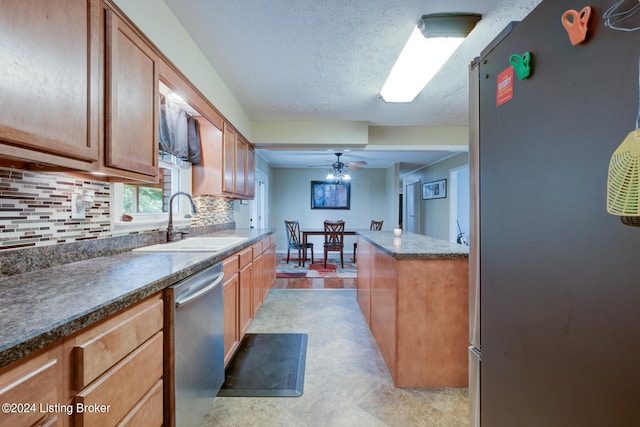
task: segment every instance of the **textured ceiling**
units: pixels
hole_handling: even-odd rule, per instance
[[[467,72],[469,64],[482,50],[510,21],[522,20],[541,0],[237,0],[165,0],[232,92],[252,120],[335,120],[362,121],[381,126],[465,126],[468,122]],[[470,12],[483,14],[483,18],[462,45],[416,99],[411,104],[386,104],[379,97],[379,92],[393,64],[421,15],[444,12]]]

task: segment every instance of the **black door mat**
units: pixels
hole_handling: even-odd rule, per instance
[[[226,369],[224,382],[217,396],[234,397],[298,397],[302,395],[303,390],[307,341],[307,334],[279,333],[261,333],[259,334],[246,334],[233,358]]]

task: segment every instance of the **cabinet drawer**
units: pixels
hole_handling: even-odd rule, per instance
[[[239,261],[237,255],[224,259],[223,264],[224,280],[225,282],[230,279],[233,275],[237,274],[238,270]]]
[[[73,368],[75,389],[78,390],[86,386],[151,337],[163,327],[163,300],[154,297],[115,316],[81,334],[76,338],[73,353]]]
[[[252,245],[253,257],[254,259],[262,255],[263,251],[263,242],[261,241]]]
[[[135,406],[117,425],[117,427],[149,427],[162,426],[163,422],[163,381],[158,381],[142,398]]]
[[[0,414],[0,426],[21,426],[41,425],[55,425],[66,414],[46,413],[48,405],[53,405],[63,403],[59,395],[59,388],[62,368],[60,363],[61,357],[61,346],[57,346],[25,362],[18,362],[0,371],[0,402],[4,404],[16,404],[15,408],[9,407],[10,411],[3,410]],[[24,410],[24,405],[28,405],[29,410]]]
[[[239,268],[242,269],[252,262],[253,258],[252,247],[250,247],[245,249],[239,253]]]
[[[163,370],[163,332],[159,332],[150,339],[90,385],[76,395],[76,409],[80,403],[84,408],[93,408],[95,410],[75,411],[75,426],[106,426],[115,425],[130,412],[149,390],[162,378]]]

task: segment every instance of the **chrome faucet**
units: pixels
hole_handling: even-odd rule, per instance
[[[189,231],[176,231],[173,226],[173,201],[175,197],[179,195],[183,195],[187,197],[191,204],[193,214],[197,214],[197,210],[194,202],[191,196],[187,193],[180,191],[175,193],[170,197],[169,204],[169,219],[167,233],[167,241],[170,242],[176,240],[176,235],[180,233],[180,239],[182,239],[185,234],[189,234]]]

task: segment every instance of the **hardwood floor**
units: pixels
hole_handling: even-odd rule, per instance
[[[276,278],[276,279],[272,288],[275,289],[356,289],[356,278],[340,278],[336,277],[324,278],[315,278]],[[279,266],[285,257],[285,254],[277,254],[277,262]],[[345,255],[345,262],[351,261],[350,255]],[[292,257],[291,261],[292,265],[298,261]],[[316,257],[317,262],[321,262],[322,258],[317,256]]]
[[[328,278],[276,278],[272,289],[356,289],[356,279]]]

